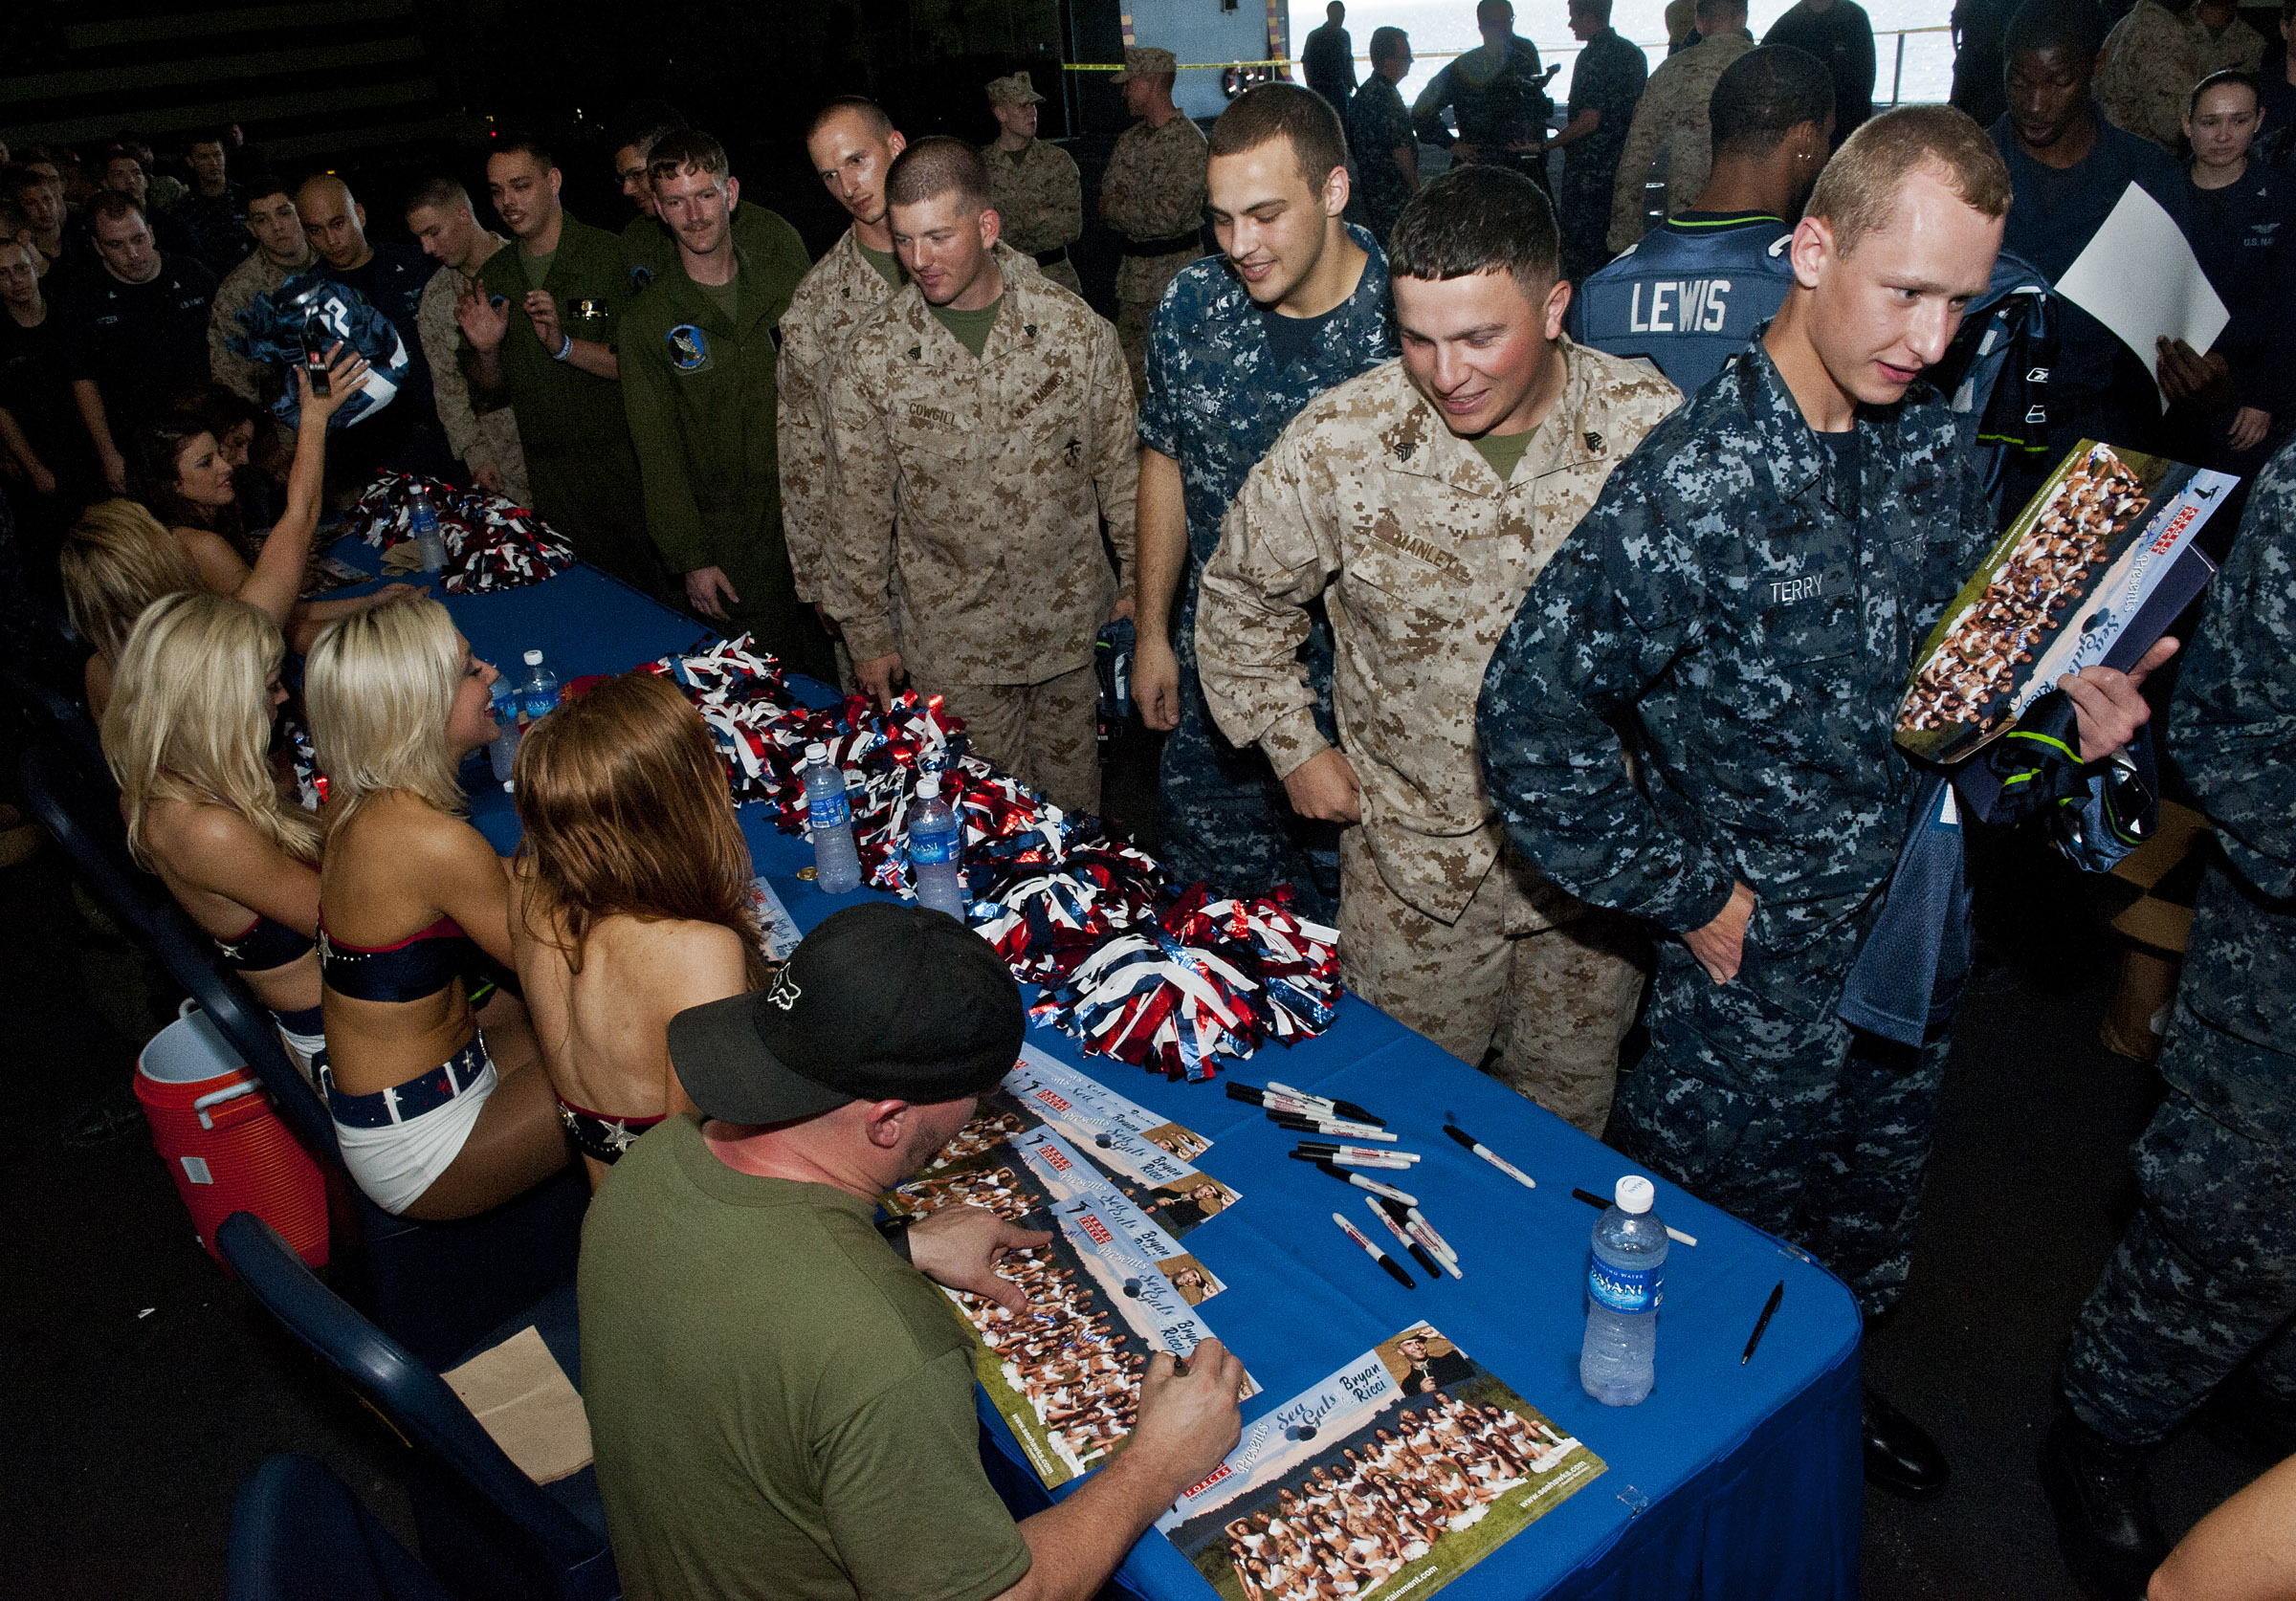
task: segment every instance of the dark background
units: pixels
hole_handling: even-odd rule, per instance
[[[184,129],[235,120],[284,173],[327,166],[352,180],[380,236],[399,229],[397,197],[414,178],[446,169],[483,201],[483,151],[491,131],[529,125],[554,143],[575,214],[617,230],[631,212],[611,180],[604,124],[634,98],[665,96],[729,146],[750,199],[786,214],[818,254],[846,223],[806,164],[798,136],[815,105],[836,93],[868,93],[891,106],[906,132],[992,137],[983,82],[1025,68],[1044,94],[1043,133],[1071,137],[1091,194],[1123,113],[1103,75],[1062,73],[1059,62],[1118,57],[1118,0],[646,0],[640,5],[489,0],[317,0],[252,10],[143,0],[17,0],[0,7],[0,136],[64,141],[89,154],[130,126],[168,152]],[[408,1533],[400,1445],[338,1385],[323,1381],[199,1248],[127,1089],[136,1048],[172,1014],[174,998],[126,941],[103,925],[51,849],[0,871],[0,1592],[30,1597],[186,1597],[221,1594],[229,1507],[238,1481],[270,1452],[298,1448],[323,1457],[395,1529]],[[2033,1470],[2063,1338],[2133,1204],[2126,1150],[2162,1093],[2155,1073],[2101,1051],[2094,1040],[2117,958],[2079,884],[2032,852],[2010,848],[1979,867],[1986,954],[1958,1027],[1912,1287],[1896,1318],[1868,1334],[1866,1370],[1946,1445],[1957,1477],[1942,1499],[1918,1506],[1869,1493],[1865,1550],[1867,1596],[2070,1601]],[[2159,1468],[2160,1502],[2174,1536],[2258,1471],[2192,1431],[2171,1444]],[[1111,812],[1145,825],[1155,750],[1135,731],[1110,779]],[[1106,312],[1115,252],[1095,222],[1077,253],[1087,287]],[[16,730],[0,726],[0,775],[14,771]]]

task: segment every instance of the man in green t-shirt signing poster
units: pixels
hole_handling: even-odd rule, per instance
[[[1163,1353],[1149,1364],[1128,1449],[1066,1501],[1017,1524],[990,1486],[980,1459],[970,1345],[939,1284],[986,1296],[1023,1313],[1026,1292],[995,1270],[1004,1254],[1049,1240],[976,1207],[946,1208],[891,1238],[872,1224],[878,1195],[916,1173],[962,1126],[1017,1058],[1026,1021],[1019,989],[993,948],[949,917],[918,908],[878,901],[840,910],[806,937],[770,988],[681,1012],[668,1028],[673,1070],[701,1116],[673,1116],[641,1138],[612,1170],[585,1220],[579,1283],[584,1385],[599,1482],[622,1587],[629,1597],[931,1597],[935,1601],[1088,1601],[1152,1522],[1237,1442],[1240,1364],[1213,1339],[1197,1346],[1183,1372]]]

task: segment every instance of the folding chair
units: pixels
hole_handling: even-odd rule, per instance
[[[385,1529],[328,1467],[307,1455],[286,1453],[268,1458],[243,1483],[234,1502],[231,1525],[227,1601],[455,1601],[455,1597]]]
[[[411,1448],[416,1518],[425,1563],[458,1594],[550,1601],[610,1601],[621,1593],[590,1468],[549,1487],[538,1486],[504,1454],[438,1374],[323,1285],[277,1234],[253,1214],[235,1213],[217,1229],[217,1246],[241,1282],[291,1333],[349,1382]]]

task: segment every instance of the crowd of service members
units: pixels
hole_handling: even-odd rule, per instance
[[[700,720],[658,679],[617,679],[542,723],[517,757],[522,850],[507,870],[464,818],[456,767],[494,736],[492,679],[439,606],[400,586],[359,602],[298,599],[327,495],[390,467],[475,484],[535,507],[585,558],[826,679],[941,694],[982,753],[1068,808],[1097,808],[1094,638],[1113,618],[1137,625],[1136,700],[1162,745],[1159,850],[1178,877],[1251,894],[1282,885],[1338,928],[1349,986],[1545,1107],[1828,1262],[1877,1316],[1904,1292],[1957,979],[1949,958],[1903,1039],[1844,1022],[1834,998],[1877,1004],[1862,948],[1903,906],[1886,891],[1940,791],[1888,744],[1911,652],[2009,512],[1998,474],[2091,436],[2242,473],[2246,521],[2166,711],[2149,729],[2141,668],[2071,682],[2079,738],[2034,786],[2081,866],[2112,865],[2101,807],[2127,804],[2125,750],[2157,755],[2217,824],[2179,996],[2149,1038],[2173,1092],[2136,1151],[2146,1203],[2076,1327],[2042,1469],[2069,1561],[2102,1593],[2138,1593],[2165,1552],[2143,1476],[2149,1451],[2206,1404],[2281,1451],[2296,1443],[2296,1196],[2282,1151],[2296,1124],[2295,779],[2296,605],[2285,552],[2296,508],[2279,283],[2292,64],[2214,0],[2177,15],[2148,0],[2111,28],[2085,0],[2039,0],[1964,32],[1998,63],[1992,127],[1938,107],[1872,116],[1871,30],[1854,0],[1801,1],[1756,48],[1740,0],[1703,0],[1655,73],[1594,0],[1571,11],[1581,53],[1559,118],[1505,0],[1484,0],[1483,39],[1403,107],[1408,37],[1380,28],[1360,84],[1338,4],[1301,51],[1310,86],[1252,89],[1204,131],[1175,106],[1172,54],[1136,46],[1117,79],[1131,112],[1095,202],[1121,251],[1112,323],[1077,295],[1086,192],[1026,73],[985,86],[998,139],[907,138],[884,107],[841,98],[811,120],[806,154],[851,225],[820,260],[739,182],[720,144],[659,103],[632,108],[611,142],[631,217],[617,235],[570,215],[549,146],[518,135],[489,144],[486,210],[446,176],[395,196],[412,245],[391,238],[340,176],[277,177],[230,131],[187,141],[181,180],[130,139],[94,160],[33,143],[0,166],[0,486],[30,599],[58,584],[136,848],[254,989],[327,1094],[353,1175],[380,1205],[420,1218],[469,1217],[584,1156],[594,1177],[752,1103],[696,1093],[672,1020],[762,985],[746,853]],[[2210,351],[2165,343],[2146,362],[2049,290],[2134,182],[2178,223],[2233,318]],[[408,356],[396,402],[370,424],[326,427],[368,362],[332,351],[323,384],[233,348],[242,311],[302,274],[342,285],[397,328]],[[2017,300],[2030,315],[1992,408],[2022,431],[1987,453],[1921,381],[1968,316]],[[607,1384],[590,1396],[625,1575],[692,1556],[682,1513],[607,1461],[642,1404]],[[1920,1426],[1867,1393],[1867,1473],[1905,1494],[1934,1494],[1949,1470]],[[305,810],[273,738],[290,654],[330,803]],[[837,1082],[801,1122],[821,1138],[862,1091]],[[865,1136],[892,1178],[931,1151]],[[1639,1015],[1652,1044],[1622,1085],[1618,1049]],[[1131,1455],[1191,1473],[1219,1418],[1190,1447]],[[1010,1564],[987,1535],[932,1560]]]

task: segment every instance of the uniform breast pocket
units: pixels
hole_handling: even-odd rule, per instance
[[[892,444],[897,465],[905,478],[916,486],[955,486],[963,481],[970,470],[973,448],[971,440],[961,433],[951,430],[897,426],[893,432]]]
[[[1774,667],[1787,668],[1850,654],[1859,647],[1860,626],[1854,549],[1845,541],[1826,541],[1815,530],[1797,527],[1770,527],[1761,545],[1750,549],[1744,600],[1750,625],[1744,643]]]
[[[1843,592],[1837,595],[1821,591],[1778,604],[1761,614],[1757,625],[1762,651],[1771,663],[1783,669],[1854,654],[1862,637],[1856,596],[1848,586],[1845,573]]]

